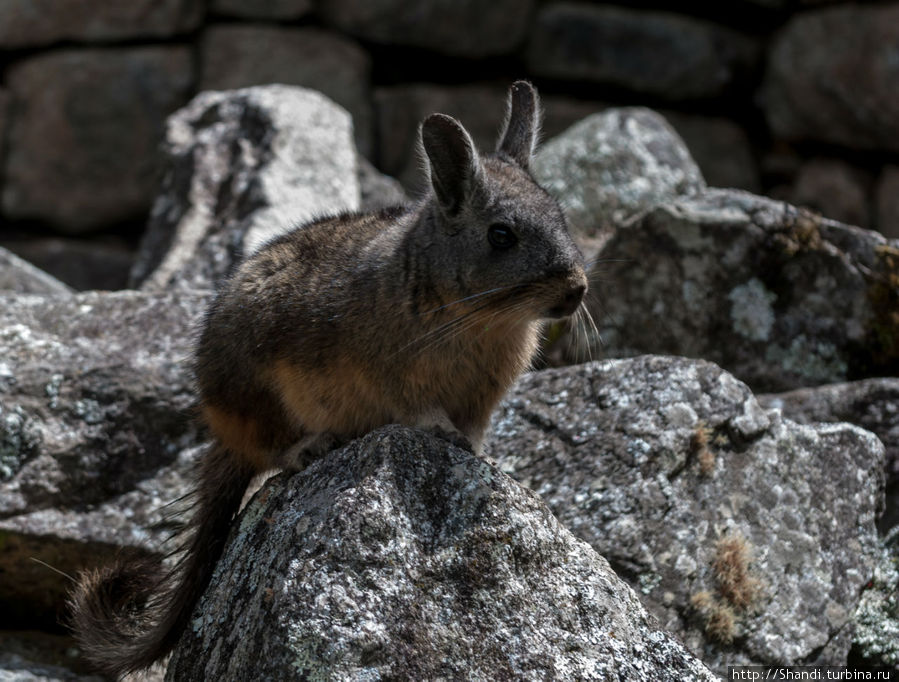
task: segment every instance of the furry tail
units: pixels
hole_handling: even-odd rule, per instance
[[[110,566],[82,573],[69,599],[73,630],[85,656],[103,672],[117,677],[149,667],[172,650],[186,627],[195,606],[208,584],[215,566],[224,548],[234,518],[246,489],[256,472],[237,456],[217,444],[200,462],[194,516],[190,525],[192,532],[186,542],[184,555],[173,569],[165,570],[158,559],[124,558]]]

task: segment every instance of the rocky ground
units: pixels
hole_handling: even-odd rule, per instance
[[[218,571],[168,669],[168,679],[242,679],[263,673],[277,679],[413,677],[530,678],[713,679],[733,664],[899,664],[899,511],[899,341],[899,242],[746,192],[710,188],[678,135],[658,112],[630,108],[594,114],[543,145],[534,171],[565,206],[576,237],[592,263],[590,307],[597,329],[553,327],[547,337],[546,368],[523,376],[495,413],[485,461],[439,439],[400,427],[386,427],[331,453],[302,473],[268,480],[246,509]],[[190,352],[194,333],[217,282],[258,241],[319,211],[374,207],[403,197],[403,189],[359,159],[349,115],[315,91],[274,86],[199,96],[169,120],[164,148],[167,172],[127,291],[77,293],[20,259],[0,252],[0,563],[3,610],[0,677],[24,680],[93,679],[60,628],[68,576],[127,547],[160,553],[179,524],[175,500],[187,490],[190,466],[206,446],[192,419]]]

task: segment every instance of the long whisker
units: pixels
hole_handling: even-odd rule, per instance
[[[443,305],[437,308],[427,311],[421,314],[431,314],[445,309],[454,305],[484,296],[506,290],[512,289],[526,285],[522,284],[516,284],[514,285],[507,285],[484,291],[464,297]]]

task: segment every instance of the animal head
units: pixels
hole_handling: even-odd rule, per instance
[[[479,154],[465,128],[456,119],[439,113],[428,116],[421,125],[421,141],[426,157],[433,196],[429,239],[441,246],[430,250],[442,262],[434,263],[433,272],[440,272],[441,298],[465,301],[466,307],[484,306],[495,313],[500,305],[525,322],[544,317],[561,317],[575,313],[588,287],[582,255],[570,237],[561,207],[531,176],[530,167],[540,128],[540,105],[536,90],[528,82],[518,81],[510,88],[505,122],[494,154]]]

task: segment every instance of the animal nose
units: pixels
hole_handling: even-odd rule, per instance
[[[577,284],[568,289],[563,296],[561,307],[566,310],[565,314],[569,315],[575,312],[582,301],[586,292],[587,288],[585,284]]]

